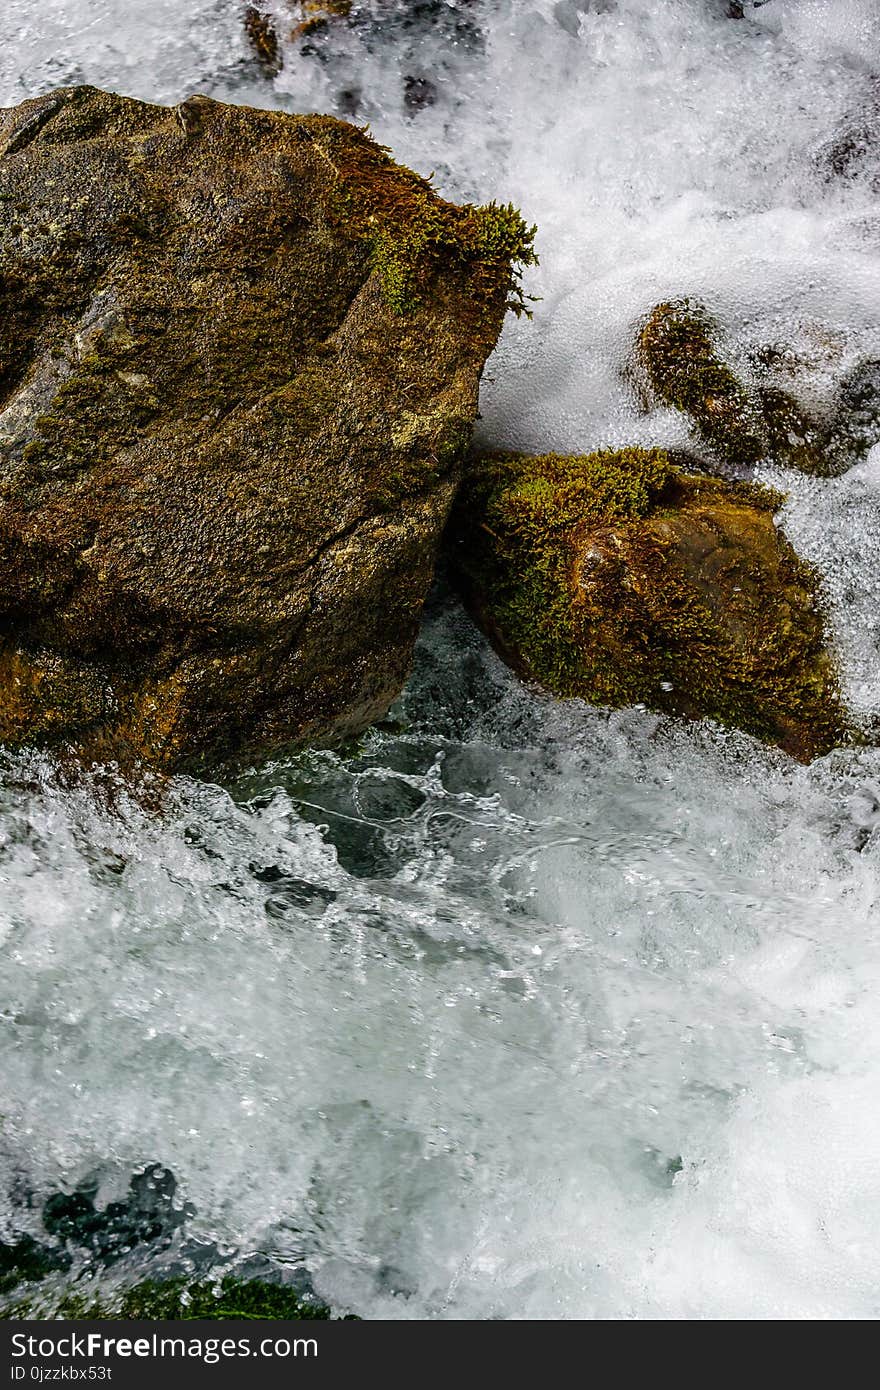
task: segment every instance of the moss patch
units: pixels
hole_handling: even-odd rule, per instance
[[[486,284],[493,282],[498,267],[510,264],[506,307],[518,316],[531,314],[522,287],[522,269],[539,262],[534,247],[535,226],[528,227],[513,205],[466,206],[466,217],[451,222],[441,209],[427,199],[404,232],[379,230],[369,234],[371,263],[379,278],[386,302],[400,315],[411,313],[421,303],[421,287],[449,257],[462,264],[486,262]]]
[[[371,140],[367,134],[344,126],[345,136],[340,135],[340,123],[314,117],[313,138],[337,174],[337,222],[365,240],[387,304],[399,314],[410,314],[420,303],[438,270],[467,270],[476,287],[476,300],[486,295],[494,303],[500,276],[507,307],[518,315],[530,313],[522,287],[523,269],[539,263],[534,244],[537,228],[527,224],[513,204],[453,205],[439,197],[428,180],[403,167],[391,163],[389,150]]]

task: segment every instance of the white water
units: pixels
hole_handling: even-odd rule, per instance
[[[453,609],[440,607],[427,626],[400,727],[375,734],[357,760],[321,755],[263,769],[226,791],[180,779],[161,814],[63,789],[44,761],[6,758],[0,832],[0,1168],[4,1231],[40,1228],[21,1193],[44,1195],[98,1172],[106,1201],[147,1161],[167,1163],[195,1209],[182,1259],[199,1239],[236,1258],[258,1252],[282,1267],[305,1264],[321,1294],[366,1315],[400,1317],[877,1317],[880,1282],[880,1036],[877,1032],[880,757],[876,748],[836,754],[805,770],[745,739],[629,711],[610,716],[522,691]],[[634,319],[665,295],[699,294],[722,320],[735,358],[757,342],[794,340],[811,358],[798,389],[826,397],[849,364],[880,351],[880,214],[867,169],[830,182],[820,174],[821,150],[869,100],[871,75],[880,69],[880,12],[871,0],[775,0],[735,22],[712,0],[486,4],[483,48],[406,49],[412,38],[391,35],[371,54],[357,37],[333,37],[327,62],[293,52],[272,86],[250,65],[232,0],[9,0],[0,21],[0,104],[63,82],[89,81],[168,101],[194,91],[298,109],[331,109],[341,87],[362,86],[359,120],[452,197],[513,199],[540,225],[535,322],[509,325],[483,391],[483,440],[527,449],[687,439],[672,411],[641,415],[622,375]],[[867,721],[880,712],[880,463],[875,452],[839,481],[774,476],[790,494],[783,520],[800,550],[820,566],[852,704]],[[403,110],[401,73],[427,60],[440,100],[414,116]]]

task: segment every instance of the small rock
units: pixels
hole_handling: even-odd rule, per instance
[[[262,68],[271,76],[276,76],[284,65],[277,30],[270,16],[252,5],[248,5],[245,10],[243,20],[245,32],[256,57]]]
[[[553,692],[613,707],[638,704],[689,717],[707,716],[776,744],[803,761],[822,754],[844,739],[846,727],[833,661],[825,640],[815,578],[773,523],[781,497],[755,485],[678,472],[662,450],[631,450],[582,456],[492,456],[475,461],[451,520],[451,554],[474,612],[509,664]]]
[[[654,399],[689,414],[700,438],[718,460],[736,474],[748,474],[760,460],[769,459],[804,472],[824,476],[839,472],[839,459],[829,451],[827,425],[813,418],[790,394],[775,386],[747,387],[720,356],[716,348],[717,326],[702,306],[686,299],[658,304],[643,323],[636,344],[636,362]]]

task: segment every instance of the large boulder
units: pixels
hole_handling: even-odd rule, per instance
[[[804,761],[825,752],[846,736],[833,659],[825,643],[815,578],[773,523],[780,496],[750,483],[734,483],[677,470],[663,451],[630,450],[577,457],[503,455],[476,460],[451,523],[451,553],[476,615],[510,665],[553,692],[613,707],[643,703],[654,709],[691,717],[708,716],[777,744]]]
[[[512,208],[458,208],[439,199],[424,180],[397,165],[363,132],[330,118],[249,110],[194,96],[171,110],[86,88],[63,89],[0,114],[0,740],[70,744],[93,756],[143,759],[164,769],[294,741],[339,742],[382,715],[406,677],[420,611],[477,406],[479,377],[508,305],[520,308],[515,263],[532,258],[530,233]]]

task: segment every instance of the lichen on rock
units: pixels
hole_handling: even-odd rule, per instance
[[[0,654],[0,737],[9,743],[65,743],[96,757],[141,758],[164,769],[297,741],[344,741],[383,713],[406,677],[421,608],[477,407],[479,376],[508,306],[522,309],[518,267],[533,260],[532,232],[512,208],[454,207],[359,130],[338,120],[232,107],[196,95],[171,110],[86,88],[70,87],[0,113],[0,554],[4,573]]]
[[[474,611],[510,664],[551,691],[615,708],[641,702],[656,710],[693,717],[707,716],[779,745],[800,759],[810,760],[846,738],[846,723],[832,657],[825,640],[815,577],[773,523],[781,497],[754,484],[730,482],[677,470],[663,450],[629,450],[578,456],[491,455],[474,461],[450,525],[450,552]]]

